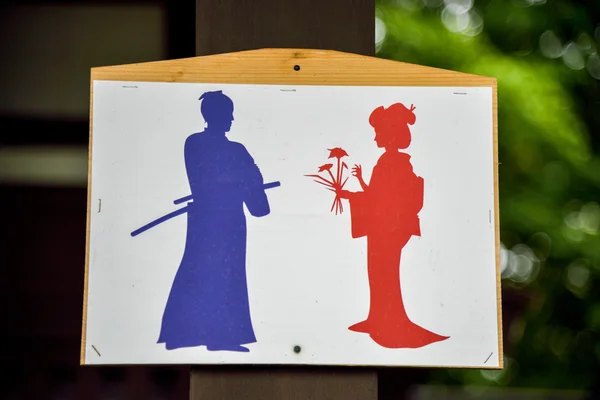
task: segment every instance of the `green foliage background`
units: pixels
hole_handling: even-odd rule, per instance
[[[600,208],[600,84],[600,59],[597,52],[600,45],[600,1],[539,0],[377,0],[378,57],[494,77],[498,78],[501,240],[503,245],[503,284],[504,336],[506,367],[503,371],[456,370],[434,372],[431,379],[438,383],[535,387],[592,389],[600,379]]]

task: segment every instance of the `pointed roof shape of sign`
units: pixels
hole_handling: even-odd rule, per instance
[[[482,76],[348,53],[327,50],[305,49],[260,49],[238,52],[169,60],[92,68],[91,75],[92,80],[106,80],[152,82],[185,82],[255,84],[338,85],[363,86],[475,86],[496,87],[496,79]]]

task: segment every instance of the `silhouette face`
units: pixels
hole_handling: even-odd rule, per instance
[[[384,148],[387,142],[384,136],[383,129],[379,128],[377,129],[375,129],[375,137],[374,139],[378,148]]]
[[[375,129],[375,140],[377,147],[382,148],[405,149],[410,145],[411,139],[410,130],[406,124],[386,124]]]
[[[206,121],[210,129],[221,132],[229,132],[231,128],[232,124],[234,120],[233,111],[233,107],[227,107],[211,114],[210,116],[207,116]]]
[[[201,99],[204,97],[201,107],[201,113],[208,126],[211,131],[224,133],[230,130],[234,119],[233,115],[234,107],[233,103],[230,98],[219,92],[209,92],[202,96]]]

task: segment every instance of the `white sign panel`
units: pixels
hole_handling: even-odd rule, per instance
[[[497,290],[492,87],[375,87],[212,84],[94,81],[93,96],[90,234],[84,356],[86,364],[283,364],[496,367],[500,365]]]

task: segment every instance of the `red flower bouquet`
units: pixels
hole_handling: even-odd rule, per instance
[[[343,205],[337,193],[342,190],[348,178],[347,176],[344,180],[344,169],[348,168],[345,162],[340,161],[342,158],[348,156],[347,152],[341,148],[337,147],[329,150],[329,159],[333,158],[337,159],[337,167],[334,175],[332,171],[333,165],[330,163],[319,166],[318,173],[326,172],[328,174],[325,177],[318,174],[310,174],[305,176],[314,178],[315,182],[324,186],[330,191],[336,193],[331,209],[332,213],[335,210],[336,215],[343,213]]]

